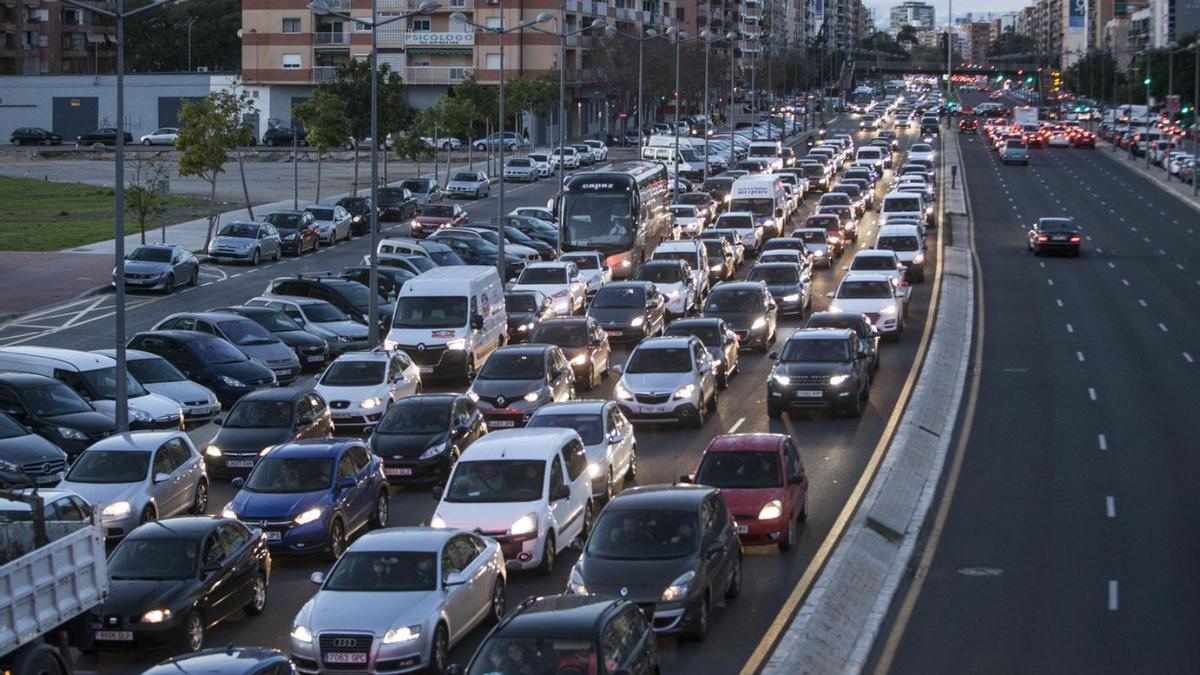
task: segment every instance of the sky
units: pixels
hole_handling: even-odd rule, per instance
[[[1029,4],[1029,0],[953,0],[953,12],[956,17],[971,13],[980,15],[990,12],[996,14],[1017,10]],[[902,4],[902,0],[864,0],[864,5],[874,10],[875,19],[877,26],[886,27],[889,23],[890,8]],[[947,0],[925,0],[936,7],[938,25],[942,25],[946,22]]]

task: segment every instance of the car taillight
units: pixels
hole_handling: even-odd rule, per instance
[[[1070,237],[1069,241],[1072,243],[1078,243],[1081,241],[1081,237],[1077,235],[1075,235]]]
[[[1043,242],[1048,241],[1049,241],[1049,236],[1047,235],[1039,235],[1038,240]]]

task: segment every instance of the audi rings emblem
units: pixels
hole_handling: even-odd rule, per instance
[[[357,639],[353,638],[336,638],[332,641],[334,647],[341,648],[353,648],[357,646]]]

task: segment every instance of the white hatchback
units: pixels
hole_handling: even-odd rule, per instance
[[[572,315],[586,308],[588,285],[574,262],[550,261],[552,262],[531,263],[523,270],[511,289],[513,291],[539,291],[550,299],[554,310],[561,316]]]
[[[599,400],[580,400],[549,404],[539,409],[529,421],[526,428],[569,428],[579,433],[588,457],[588,472],[591,480],[593,497],[607,501],[616,493],[618,485],[622,487],[637,476],[637,444],[633,427],[613,401]]]
[[[836,312],[847,312],[865,315],[881,334],[890,339],[897,340],[904,329],[904,318],[907,293],[891,274],[874,272],[846,273],[836,291],[827,293],[827,297],[833,300],[829,311]]]
[[[344,354],[331,363],[319,377],[315,390],[322,398],[329,402],[333,424],[338,433],[354,433],[370,431],[393,403],[401,398],[419,393],[422,387],[418,366],[402,351],[387,351],[382,349],[369,352],[352,352]]]
[[[581,275],[587,286],[587,293],[589,297],[595,294],[604,284],[612,281],[612,271],[605,261],[602,255],[596,252],[586,251],[563,253],[558,261],[574,263],[579,269]]]

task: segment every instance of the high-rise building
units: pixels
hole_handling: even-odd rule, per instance
[[[980,64],[985,63],[988,55],[988,48],[991,41],[991,22],[985,21],[978,21],[965,26],[966,40],[966,48],[963,56],[967,61]]]
[[[896,29],[902,26],[909,25],[931,29],[935,27],[935,7],[931,4],[914,0],[906,0],[902,4],[892,7],[890,12],[891,28]]]
[[[112,20],[98,13],[68,5],[57,0],[6,0],[0,3],[0,75],[73,74],[107,74],[115,71],[115,25]],[[115,8],[115,0],[98,0],[93,4],[111,10]]]

